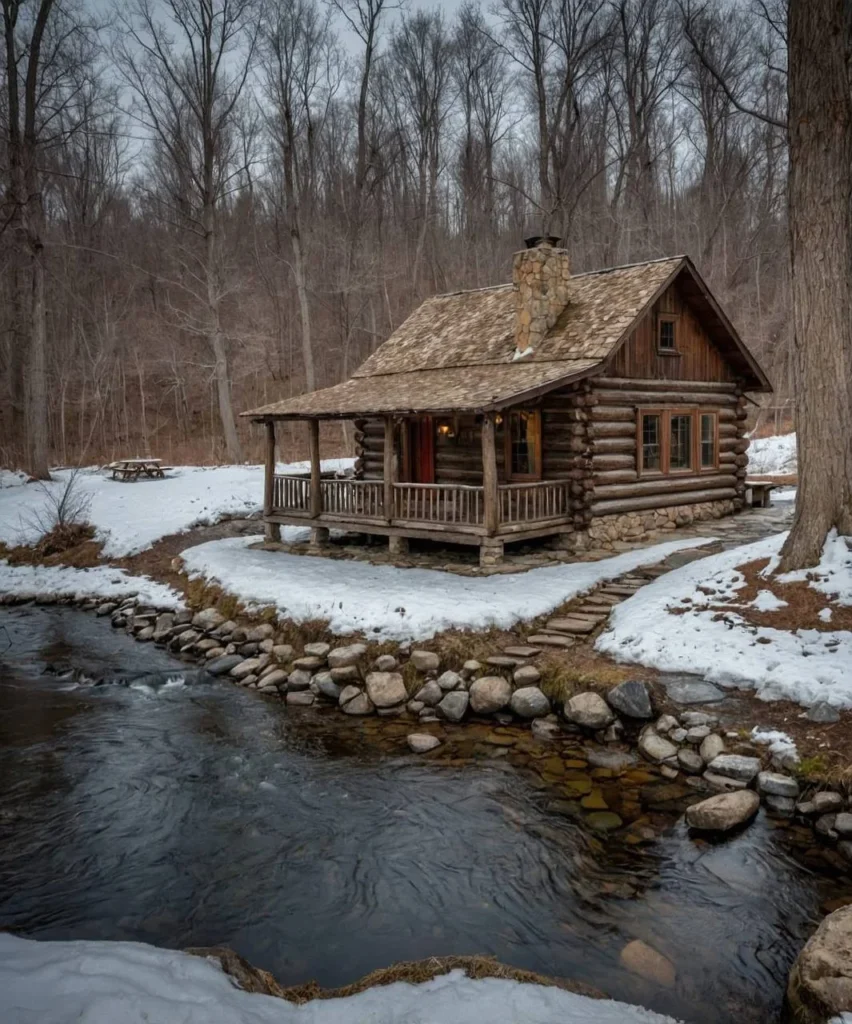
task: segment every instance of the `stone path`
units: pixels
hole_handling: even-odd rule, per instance
[[[713,537],[712,543],[677,551],[658,564],[645,567],[603,584],[572,602],[564,613],[548,621],[544,629],[527,637],[528,643],[539,648],[568,648],[579,642],[591,642],[605,626],[613,607],[629,597],[649,582],[675,569],[730,548],[750,543],[787,529],[792,521],[794,503],[781,503],[766,509],[754,509],[736,516],[708,522],[677,530],[678,536]]]

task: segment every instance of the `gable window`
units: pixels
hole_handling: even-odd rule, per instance
[[[505,450],[506,474],[509,480],[537,480],[541,478],[541,417],[539,411],[521,410],[511,410],[506,417],[505,428]]]
[[[660,314],[657,319],[657,349],[659,354],[677,354],[677,315]]]
[[[640,474],[671,474],[715,470],[718,465],[718,413],[678,409],[639,410],[637,421],[637,466]]]

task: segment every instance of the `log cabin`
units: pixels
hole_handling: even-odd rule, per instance
[[[388,536],[392,552],[403,551],[410,537],[478,546],[481,565],[498,564],[506,544],[544,537],[569,552],[635,539],[688,522],[735,513],[744,507],[748,439],[745,435],[748,393],[771,391],[771,384],[688,257],[682,255],[572,276],[569,253],[556,238],[535,236],[514,256],[512,283],[434,296],[422,303],[346,382],[243,413],[267,428],[264,520],[269,538],[278,539],[281,524],[310,524],[312,544],[324,545],[330,528]],[[328,479],[320,471],[319,422],[353,419],[358,453],[353,477]],[[276,422],[300,419],[308,424],[311,472],[305,475],[276,475]]]

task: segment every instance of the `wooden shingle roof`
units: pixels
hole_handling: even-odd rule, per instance
[[[483,411],[508,405],[566,382],[598,373],[660,294],[683,271],[689,279],[691,299],[698,306],[727,357],[740,364],[752,390],[767,390],[768,382],[688,259],[681,256],[573,276],[570,281],[568,305],[535,352],[515,361],[515,291],[511,284],[435,296],[424,301],[347,381],[332,387],[267,405],[243,414],[255,418],[348,418],[373,414],[440,413],[451,411]]]

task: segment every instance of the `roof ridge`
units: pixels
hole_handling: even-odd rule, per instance
[[[685,254],[678,254],[671,256],[666,256],[608,267],[591,270],[571,275],[571,279],[575,279],[604,274],[644,266],[649,266],[660,263],[681,261],[689,257]],[[512,282],[505,282],[498,284],[467,289],[460,289],[444,293],[436,293],[428,297],[424,302],[430,299],[452,297],[467,294],[513,288]]]

